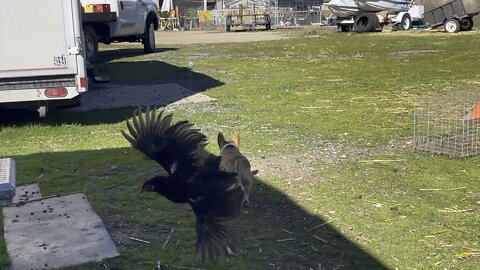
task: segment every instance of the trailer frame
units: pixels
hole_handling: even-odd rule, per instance
[[[466,10],[463,0],[452,0],[452,1],[428,11],[424,12],[424,22],[426,26],[432,29],[443,26],[445,31],[449,33],[455,33],[461,31],[470,31],[473,27],[473,17],[480,13],[469,14]]]

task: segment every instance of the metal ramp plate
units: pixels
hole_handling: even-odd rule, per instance
[[[13,198],[15,194],[16,176],[16,165],[14,160],[10,158],[2,158],[0,161],[0,205],[7,205],[11,203]]]
[[[8,253],[12,263],[12,270],[23,269],[46,269],[63,267],[101,260],[120,255],[106,230],[104,225],[100,218],[90,206],[85,194],[78,193],[70,195],[41,199],[3,208],[4,224],[4,232]]]

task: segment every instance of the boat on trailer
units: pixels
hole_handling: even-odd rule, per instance
[[[406,0],[332,0],[328,3],[328,7],[336,17],[336,22],[338,27],[344,32],[356,31],[357,32],[368,32],[381,31],[386,24],[393,24],[395,29],[402,30],[409,30],[412,26],[412,22],[421,22],[423,15],[423,6],[415,5],[413,0],[408,1]]]

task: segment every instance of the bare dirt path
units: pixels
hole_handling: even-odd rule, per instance
[[[234,43],[243,42],[266,41],[283,39],[288,38],[285,32],[279,31],[260,31],[238,32],[207,31],[175,31],[167,30],[165,31],[158,31],[155,33],[157,45],[176,45],[178,44],[187,45],[215,43]]]

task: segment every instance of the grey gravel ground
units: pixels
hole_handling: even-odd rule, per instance
[[[138,85],[106,83],[107,84],[99,84],[87,92],[81,95],[80,100],[80,105],[63,109],[66,111],[87,111],[126,107],[151,106],[163,107],[163,106],[179,104],[208,102],[214,99],[202,94],[193,92],[176,84],[169,83],[165,84],[152,84]]]

